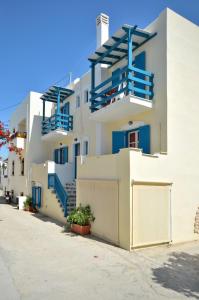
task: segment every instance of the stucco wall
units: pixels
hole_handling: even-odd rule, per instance
[[[95,234],[101,236],[107,240],[115,243],[126,249],[130,250],[130,245],[131,235],[130,231],[131,225],[131,217],[130,219],[131,211],[130,193],[129,158],[129,153],[128,149],[122,149],[119,154],[113,155],[106,155],[86,157],[84,159],[78,158],[77,189],[77,203],[85,203],[90,204],[92,209],[98,208],[100,202],[102,205],[97,213],[96,221]],[[112,182],[118,182],[118,200],[112,188],[112,194],[107,192],[107,190],[98,188],[96,194],[95,192],[91,198],[93,180],[98,182],[100,180],[111,188],[110,183]],[[118,240],[113,241],[113,232],[111,235],[108,218],[103,225],[103,215],[110,216],[110,220],[114,226],[114,232],[118,232]],[[115,215],[112,214],[115,210],[118,202],[118,226],[115,220]],[[87,183],[83,188],[80,183],[84,181],[85,179]],[[107,199],[110,196],[109,202],[106,204],[103,199]],[[113,202],[113,195],[114,195],[115,199]]]
[[[79,179],[77,182],[77,204],[87,205],[88,204],[90,205],[96,219],[92,224],[91,230],[93,234],[108,241],[112,242],[115,244],[119,244],[118,223],[118,184],[117,180],[105,180]]]

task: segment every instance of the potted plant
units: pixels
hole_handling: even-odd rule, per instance
[[[29,195],[24,202],[24,210],[27,211],[33,212],[32,199]]]
[[[86,235],[90,233],[91,224],[95,219],[92,212],[91,213],[91,209],[89,205],[85,206],[82,206],[80,203],[80,206],[76,208],[69,214],[67,218],[67,222],[71,224],[71,231],[82,235]]]

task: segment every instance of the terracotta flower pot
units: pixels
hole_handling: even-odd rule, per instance
[[[29,208],[29,212],[33,212],[33,207],[31,205]]]
[[[90,230],[91,226],[90,225],[86,225],[82,226],[77,224],[71,224],[71,231],[81,235],[86,235],[90,234]]]

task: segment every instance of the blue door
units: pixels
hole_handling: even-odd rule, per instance
[[[135,67],[140,69],[145,70],[146,66],[146,54],[144,50],[143,52],[142,52],[136,56],[135,57]],[[145,85],[143,83],[135,82],[134,85],[134,87],[141,89],[145,89]],[[135,77],[145,80],[145,75],[137,72],[135,72]],[[145,95],[140,92],[134,92],[135,96],[145,98]]]
[[[69,115],[70,106],[69,102],[65,103],[61,108],[61,113],[64,114]]]
[[[32,199],[33,207],[37,207],[40,208],[41,206],[41,187],[37,186],[33,186],[32,189]]]
[[[112,78],[113,76],[112,82],[112,86],[115,88],[119,88],[115,85],[119,84],[120,78],[120,68],[117,69],[112,72]]]

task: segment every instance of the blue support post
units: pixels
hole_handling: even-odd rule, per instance
[[[94,111],[92,107],[93,103],[93,97],[95,93],[94,94],[95,84],[95,65],[93,62],[91,65],[91,112],[92,112]]]
[[[45,121],[45,100],[43,100],[43,121]]]
[[[132,39],[132,34],[131,29],[128,29],[128,63],[127,78],[128,93],[128,95],[132,85],[130,77],[131,73],[130,68],[132,67],[133,55]]]
[[[57,100],[57,114],[60,114],[60,89],[58,89]]]

